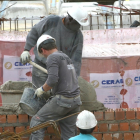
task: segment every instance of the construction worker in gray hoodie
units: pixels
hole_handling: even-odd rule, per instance
[[[35,57],[34,62],[45,68],[46,68],[46,58],[42,58],[38,56],[36,44],[39,37],[43,34],[47,34],[51,36],[56,39],[56,45],[58,50],[61,51],[70,57],[75,67],[77,76],[79,76],[80,75],[81,63],[83,44],[83,37],[82,33],[80,29],[80,26],[85,26],[89,25],[87,12],[81,7],[79,6],[75,6],[68,10],[67,15],[66,17],[62,17],[55,15],[51,15],[47,16],[41,20],[38,24],[34,25],[34,26],[28,34],[26,40],[26,42],[23,53],[21,55],[21,63],[25,64],[30,61],[30,55],[29,50],[30,52],[31,48],[35,46],[34,51]],[[33,66],[32,75],[32,82],[36,87],[40,87],[46,80],[47,74],[34,67]]]
[[[52,120],[56,120],[61,119],[59,122],[60,127],[61,131],[61,140],[67,140],[72,137],[75,136],[75,132],[76,124],[75,126],[77,116],[80,109],[81,102],[80,95],[80,91],[78,83],[78,79],[76,74],[75,69],[71,60],[68,56],[61,51],[58,51],[56,46],[55,39],[48,35],[43,35],[38,39],[37,44],[38,55],[47,58],[46,63],[47,65],[48,77],[44,83],[43,82],[42,86],[36,89],[35,94],[38,97],[42,97],[44,93],[45,93],[51,89],[52,89],[53,97],[48,99],[48,100],[44,106],[32,117],[30,125],[31,128],[47,121]],[[30,140],[44,140],[44,137],[46,128],[43,128],[32,133],[30,137]]]

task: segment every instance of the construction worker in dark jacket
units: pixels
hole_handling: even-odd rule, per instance
[[[47,58],[46,62],[48,74],[48,77],[44,83],[40,88],[36,89],[35,94],[38,97],[40,97],[45,93],[51,89],[53,89],[52,90],[53,97],[49,99],[45,105],[37,112],[37,114],[32,117],[30,125],[31,128],[44,122],[51,120],[55,120],[60,119],[69,115],[72,115],[72,116],[59,121],[59,123],[61,131],[61,140],[67,140],[72,137],[75,136],[76,119],[78,114],[76,116],[71,114],[76,113],[79,111],[81,103],[79,86],[78,85],[78,81],[74,66],[73,65],[71,59],[65,54],[61,51],[58,51],[56,47],[55,40],[55,39],[48,35],[43,35],[38,39],[37,43],[37,47],[38,55],[43,56]],[[32,133],[30,137],[30,140],[44,140],[45,127]]]
[[[39,23],[34,26],[28,34],[26,40],[25,49],[21,55],[21,61],[24,65],[25,64],[30,61],[30,55],[29,50],[30,52],[31,48],[35,46],[34,50],[35,58],[35,63],[36,63],[45,68],[46,68],[46,58],[42,58],[38,56],[37,50],[36,43],[39,37],[43,34],[47,34],[51,36],[56,39],[56,43],[57,49],[68,55],[71,59],[73,63],[78,77],[80,75],[81,63],[82,54],[83,42],[83,37],[82,33],[80,29],[80,26],[85,26],[89,25],[87,12],[81,7],[79,6],[75,6],[68,10],[68,14],[66,17],[62,17],[55,15],[50,15],[42,19]],[[33,66],[32,75],[32,81],[35,86],[36,84],[36,87],[40,87],[45,81],[47,76],[47,74],[41,71],[34,67]]]

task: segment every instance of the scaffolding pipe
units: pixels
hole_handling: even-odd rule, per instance
[[[119,0],[119,6],[121,9],[121,0]]]

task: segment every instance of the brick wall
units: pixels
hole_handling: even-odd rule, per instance
[[[139,122],[140,116],[140,109],[138,108],[136,109],[116,109],[115,111],[111,109],[106,111],[107,112],[94,112],[95,115],[97,120],[98,120],[98,124],[96,127],[96,128],[93,133],[93,136],[97,138],[97,140],[140,140],[140,120]]]
[[[92,135],[98,139],[96,140],[140,140],[140,108],[135,108],[137,109],[115,109],[117,110],[110,109],[104,112],[100,111],[94,112],[95,115],[97,120],[98,120],[98,123]],[[29,129],[29,123],[31,119],[32,118],[25,114],[14,115],[16,114],[4,115],[1,114],[0,117],[0,132],[4,132],[4,131],[8,130],[11,132],[19,133],[20,132]],[[47,130],[46,135],[44,140],[58,140],[55,135],[52,127],[49,127]],[[29,140],[29,136],[25,136],[21,138],[23,139],[21,140]]]

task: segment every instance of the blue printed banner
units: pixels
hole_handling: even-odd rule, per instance
[[[32,81],[32,65],[31,65],[28,63],[24,65],[20,62],[20,57],[16,56],[8,56],[4,55],[3,66],[3,83],[5,83],[5,82],[10,80],[13,81]],[[31,59],[34,60],[33,57],[34,59],[34,55],[30,57],[33,58]]]
[[[140,93],[139,95],[140,87],[140,71],[139,69],[137,70],[126,70],[122,75],[118,73],[90,73],[90,81],[94,87],[96,91],[97,96],[97,100],[101,102],[108,108],[114,108],[112,109],[119,108],[136,108],[140,106]]]

